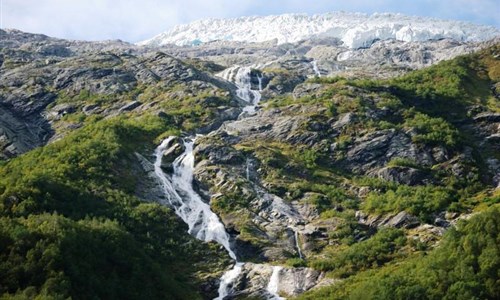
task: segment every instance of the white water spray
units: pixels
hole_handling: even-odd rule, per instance
[[[261,99],[262,82],[262,78],[259,74],[257,77],[259,82],[259,91],[252,89],[251,76],[252,66],[246,67],[242,67],[237,65],[226,69],[217,75],[218,76],[226,80],[234,83],[237,87],[237,96],[243,100],[248,104],[243,108],[243,112],[246,112],[250,114],[254,114],[256,106],[257,106]]]
[[[237,257],[230,245],[230,237],[218,217],[194,190],[192,186],[194,166],[194,158],[193,151],[194,139],[188,138],[184,140],[185,152],[174,160],[173,165],[174,172],[172,176],[166,175],[161,168],[162,158],[168,147],[175,137],[170,135],[155,149],[155,157],[154,170],[162,185],[169,206],[173,208],[175,212],[188,225],[190,234],[203,241],[215,241],[223,246],[236,262],[232,269],[224,273],[220,280],[218,291],[218,297],[214,300],[222,300],[234,291],[234,283],[243,270],[244,262],[237,262]],[[236,66],[225,70],[218,76],[235,83],[238,88],[237,95],[249,104],[242,110],[250,114],[255,114],[255,108],[261,99],[262,81],[262,75],[257,75],[259,91],[253,90],[251,82],[251,67],[242,67]],[[273,273],[267,287],[268,292],[273,296],[269,299],[285,299],[278,296],[279,273],[283,267],[273,267]],[[249,161],[247,161],[246,176],[250,179]]]
[[[215,241],[224,246],[231,258],[236,260],[236,256],[230,247],[229,236],[216,214],[212,212],[210,208],[193,189],[192,185],[194,165],[194,161],[193,148],[194,140],[188,140],[184,142],[185,150],[183,154],[176,158],[173,163],[174,173],[170,180],[161,168],[161,161],[168,145],[175,137],[171,136],[164,140],[158,147],[155,152],[156,158],[154,165],[155,172],[161,182],[166,197],[170,205],[188,226],[190,234],[203,241]]]
[[[311,63],[315,74],[317,75],[315,76],[321,77],[321,74],[319,69],[317,65],[317,61],[313,60]]]
[[[233,289],[233,286],[234,282],[240,274],[242,270],[244,263],[240,262],[237,262],[233,268],[229,271],[228,271],[221,277],[218,292],[218,297],[213,300],[222,300],[227,296],[230,294]]]
[[[247,158],[246,163],[246,178],[249,182],[250,180],[250,159]]]
[[[285,299],[278,295],[279,287],[279,281],[280,273],[283,268],[279,266],[274,266],[273,269],[267,288],[267,290],[271,296],[272,297],[268,298],[269,300],[273,299],[274,300],[280,300]]]
[[[263,88],[262,89],[262,84],[263,76],[261,74],[257,74],[258,84],[259,82],[258,88],[259,86],[259,92],[262,92]]]
[[[303,259],[304,257],[301,250],[300,245],[298,231],[296,230],[294,230],[294,237],[297,250],[298,254],[300,259]]]

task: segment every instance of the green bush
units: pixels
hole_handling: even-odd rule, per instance
[[[437,249],[433,250],[425,256],[418,256],[403,263],[391,264],[378,269],[360,273],[346,280],[325,288],[309,292],[298,297],[298,299],[391,299],[428,299],[432,300],[449,299],[500,299],[500,293],[500,250],[500,209],[498,205],[476,215],[469,220],[448,231]]]
[[[413,187],[401,185],[394,189],[390,189],[385,192],[371,192],[367,197],[365,201],[362,205],[362,209],[371,213],[396,213],[401,211],[405,211],[413,215],[417,216],[423,221],[430,221],[434,213],[444,210],[453,202],[457,200],[457,196],[453,191],[446,188],[430,186],[421,186]]]
[[[334,276],[343,277],[348,277],[362,270],[382,265],[388,262],[394,258],[398,249],[405,245],[406,241],[403,231],[391,228],[386,228],[381,230],[370,239],[353,244],[344,250],[332,253],[329,258],[312,261],[310,264],[313,268],[324,271],[333,271]]]
[[[133,153],[145,147],[148,152],[152,151],[152,140],[169,127],[162,119],[155,117],[146,117],[139,119],[116,118],[95,123],[73,133],[61,140],[11,160],[0,167],[0,298],[23,296],[30,298],[117,299],[174,299],[201,298],[196,291],[197,280],[195,274],[201,267],[194,265],[210,257],[205,267],[210,268],[210,261],[219,259],[217,252],[187,234],[185,226],[170,210],[157,204],[145,204],[135,197],[136,178],[130,167],[131,161],[136,159]]]
[[[429,145],[440,145],[452,148],[458,145],[460,139],[458,130],[442,118],[433,118],[421,113],[416,113],[413,117],[406,120],[405,125],[407,127],[415,128],[417,134],[412,137],[413,142]]]
[[[387,166],[392,167],[408,167],[418,169],[422,168],[421,167],[416,161],[411,159],[398,157],[396,157],[392,159],[387,163]]]

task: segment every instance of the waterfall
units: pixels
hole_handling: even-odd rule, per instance
[[[233,268],[229,271],[228,271],[222,276],[220,280],[221,280],[218,291],[218,297],[213,300],[222,300],[231,293],[232,285],[233,283],[240,274],[242,270],[244,263],[240,262],[237,262]]]
[[[255,108],[261,100],[261,95],[260,91],[262,90],[262,77],[258,75],[259,85],[259,91],[253,90],[251,82],[251,76],[252,66],[244,67],[237,66],[233,66],[216,75],[222,78],[235,84],[237,88],[237,96],[243,100],[248,104],[243,108],[243,112],[251,114],[255,114]]]
[[[246,163],[246,178],[249,182],[250,180],[250,160],[251,159],[247,158]]]
[[[294,234],[295,242],[298,254],[299,254],[299,258],[303,259],[304,257],[301,251],[298,232],[297,230],[294,230]]]
[[[315,76],[321,77],[321,74],[319,69],[317,65],[317,61],[313,60],[311,63],[315,74],[317,75]]]
[[[279,288],[279,277],[280,273],[283,268],[279,266],[274,266],[273,269],[269,282],[267,286],[267,290],[271,296],[269,299],[278,300],[284,299],[285,298],[281,298],[278,294]]]
[[[262,82],[263,78],[262,74],[258,74],[257,77],[259,85],[258,84],[259,90],[259,92],[262,92],[263,88],[262,87]]]
[[[173,161],[174,172],[170,180],[161,168],[161,161],[167,146],[175,137],[172,136],[165,139],[157,148],[155,152],[156,158],[154,165],[155,172],[161,183],[170,206],[174,208],[176,214],[188,225],[190,234],[203,241],[215,241],[223,246],[227,251],[232,259],[236,260],[236,256],[230,247],[229,236],[216,214],[212,212],[210,208],[193,189],[192,185],[194,165],[194,161],[193,148],[194,140],[188,139],[184,141],[185,151]]]
[[[197,238],[204,241],[215,241],[223,246],[227,251],[231,258],[237,261],[236,255],[230,246],[229,235],[226,231],[224,226],[210,208],[193,189],[192,185],[194,166],[194,160],[193,149],[194,139],[188,139],[184,141],[185,152],[178,157],[173,161],[174,172],[171,178],[168,178],[161,168],[161,161],[169,143],[176,137],[170,136],[163,141],[157,148],[155,152],[156,159],[154,165],[155,173],[160,180],[166,197],[168,201],[169,206],[174,208],[175,212],[188,226],[188,232]],[[222,276],[218,291],[219,295],[216,299],[222,300],[226,296],[230,294],[233,282],[240,274],[244,263],[236,262],[234,267]]]
[[[194,168],[194,158],[193,149],[195,138],[186,138],[182,141],[186,150],[173,161],[173,172],[171,176],[164,173],[161,168],[162,158],[172,140],[177,137],[171,136],[164,140],[155,150],[155,156],[154,171],[160,182],[167,200],[167,205],[173,208],[175,212],[188,226],[188,233],[203,241],[215,241],[224,247],[231,258],[236,261],[232,269],[224,273],[220,280],[218,291],[218,297],[214,300],[222,300],[231,294],[234,288],[234,283],[243,270],[244,262],[237,261],[237,257],[230,244],[230,237],[223,224],[218,217],[194,190],[192,185]],[[259,91],[253,90],[251,82],[251,67],[244,67],[236,66],[227,69],[217,75],[236,84],[238,97],[245,101],[248,105],[244,107],[243,111],[251,114],[255,114],[255,108],[261,99],[262,81],[262,76],[258,74]],[[269,299],[285,299],[278,296],[279,273],[283,267],[273,267],[273,271],[266,290],[273,296]],[[247,159],[246,173],[247,179],[250,179],[250,163]]]

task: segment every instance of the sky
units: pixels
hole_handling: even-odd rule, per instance
[[[254,15],[273,15],[287,13],[297,13],[318,14],[335,11],[360,12],[371,14],[377,12],[391,12],[422,16],[468,21],[478,24],[490,25],[500,28],[500,0],[169,0],[165,1],[157,0],[0,0],[0,28],[13,28],[34,33],[42,33],[50,36],[69,39],[96,40],[119,39],[130,42],[136,42],[150,38],[179,24],[184,24],[195,20],[209,18],[225,18]]]

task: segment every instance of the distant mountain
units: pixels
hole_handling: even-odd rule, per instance
[[[467,22],[429,18],[387,13],[378,13],[370,15],[361,13],[334,12],[320,15],[288,14],[273,16],[263,16],[242,17],[231,19],[207,19],[177,26],[171,30],[160,34],[148,40],[138,43],[139,45],[160,46],[168,44],[185,45],[196,45],[216,40],[258,42],[274,40],[279,44],[296,42],[313,37],[328,37],[340,39],[346,47],[353,48],[369,47],[375,40],[383,40],[394,39],[402,41],[422,41],[448,38],[463,42],[488,40],[500,35],[500,31],[494,27],[474,24]]]

